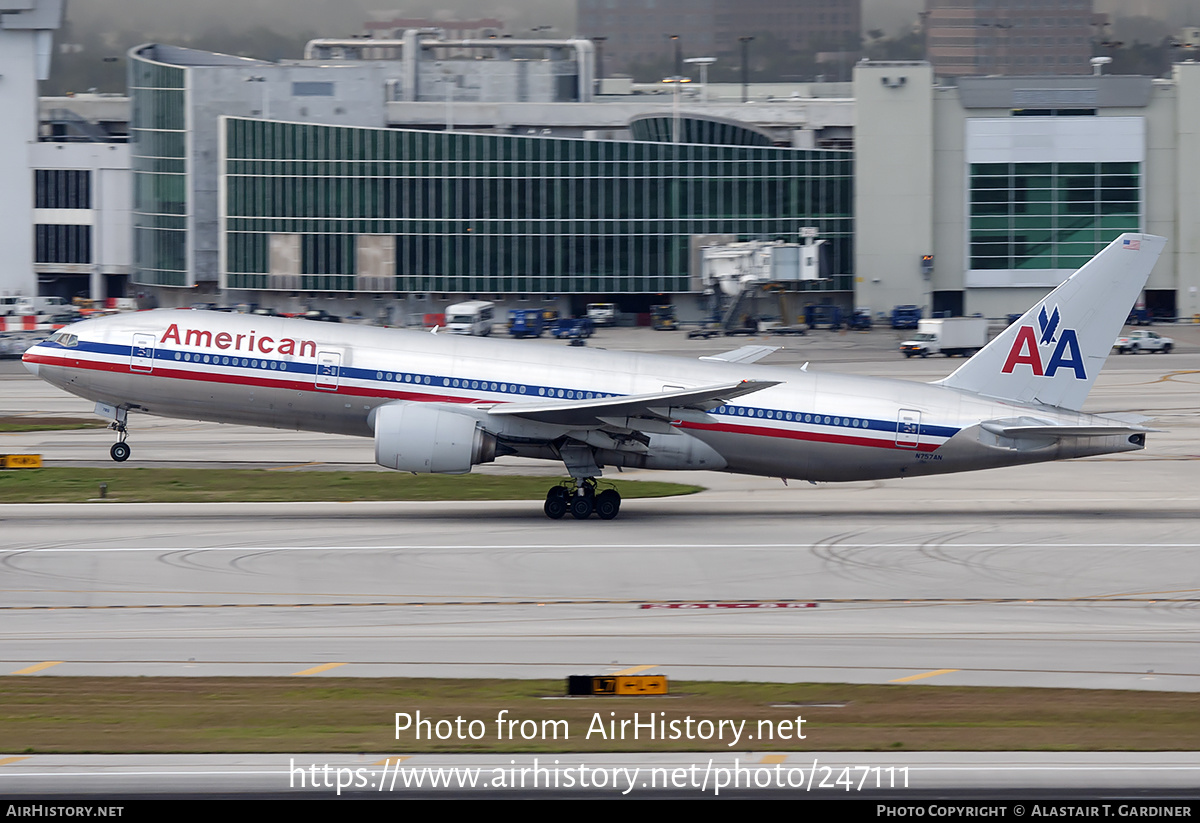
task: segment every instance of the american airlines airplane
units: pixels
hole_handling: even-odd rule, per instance
[[[546,516],[613,519],[622,501],[615,489],[597,488],[603,467],[719,471],[815,481],[845,481],[939,474],[1142,449],[1148,429],[1134,421],[1079,412],[1166,240],[1149,234],[1123,234],[960,367],[934,384],[750,365],[774,349],[758,345],[696,360],[656,355],[530,345],[522,342],[194,310],[161,310],[90,320],[67,327],[24,353],[24,364],[42,379],[92,401],[119,435],[110,456],[126,461],[129,412],[202,420],[374,437],[376,462],[388,468],[417,473],[464,473],[503,454],[562,461],[571,477],[549,490],[544,506]]]

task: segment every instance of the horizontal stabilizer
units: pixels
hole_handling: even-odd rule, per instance
[[[635,418],[642,417],[660,420],[668,419],[674,410],[688,409],[702,411],[724,403],[731,399],[778,385],[781,381],[747,380],[738,382],[687,389],[679,389],[649,394],[569,400],[550,400],[535,402],[522,402],[498,405],[489,410],[489,414],[495,416],[515,416],[539,422],[572,426],[598,426],[607,424],[604,418]]]
[[[998,436],[1012,438],[1048,437],[1058,439],[1073,437],[1102,437],[1119,436],[1160,431],[1155,429],[1138,426],[1122,425],[1107,426],[1095,425],[1072,426],[1068,425],[1010,425],[1003,421],[988,421],[981,424],[982,429]]]
[[[778,346],[751,345],[714,355],[703,356],[698,359],[705,361],[716,361],[736,363],[753,363],[782,348]]]

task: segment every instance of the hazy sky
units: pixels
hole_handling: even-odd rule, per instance
[[[382,0],[68,0],[67,17],[74,25],[102,31],[137,30],[156,35],[202,30],[219,24],[232,29],[266,26],[283,32],[312,30],[327,36],[343,36],[357,32],[373,10],[390,10],[398,16],[434,17],[440,15],[463,18],[496,17],[515,22],[513,26],[555,25],[563,37],[574,34],[575,0],[412,0],[405,2]],[[1200,24],[1200,3],[1195,0],[1095,0],[1096,11],[1168,18],[1173,25]],[[864,29],[882,29],[890,35],[913,21],[924,6],[924,0],[864,0]]]
[[[553,25],[563,30],[564,36],[574,34],[575,3],[571,0],[433,0],[415,0],[403,3],[373,0],[68,0],[67,17],[75,25],[103,31],[140,29],[148,33],[189,32],[216,26],[237,29],[264,26],[282,31],[313,30],[328,36],[343,36],[358,32],[373,10],[388,10],[397,16],[430,17],[441,15],[463,18],[498,17],[502,19],[523,21],[525,25]]]

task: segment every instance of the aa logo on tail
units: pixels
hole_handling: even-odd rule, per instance
[[[1076,379],[1088,380],[1075,329],[1058,329],[1062,322],[1058,305],[1049,316],[1044,305],[1037,318],[1040,331],[1040,338],[1031,325],[1020,326],[1001,372],[1011,374],[1017,366],[1028,365],[1036,376],[1054,377],[1059,369],[1071,369]],[[1053,349],[1048,360],[1043,360],[1043,351],[1052,345]]]

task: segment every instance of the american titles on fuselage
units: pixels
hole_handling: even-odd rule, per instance
[[[303,340],[287,337],[277,340],[267,335],[257,336],[255,331],[251,330],[247,333],[214,332],[204,329],[187,328],[181,332],[178,324],[171,323],[165,331],[159,341],[160,345],[171,341],[180,346],[236,351],[257,352],[268,354],[294,355],[301,357],[316,357],[316,343],[311,340]]]

